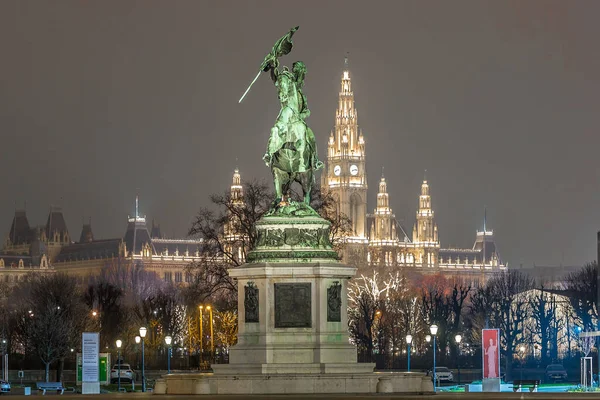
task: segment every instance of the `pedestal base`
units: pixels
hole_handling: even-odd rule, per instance
[[[482,382],[482,391],[485,392],[500,392],[501,382],[500,378],[484,378]]]
[[[260,374],[266,375],[289,374],[321,374],[344,373],[359,374],[372,373],[375,366],[375,364],[370,363],[278,363],[265,363],[261,364],[214,364],[211,366],[214,372],[218,375],[237,375]]]
[[[235,374],[231,375],[211,374],[174,374],[166,376],[168,395],[195,394],[299,394],[350,393],[397,393],[428,394],[433,393],[433,386],[430,378],[422,373],[410,373],[362,373],[330,374]]]
[[[100,394],[100,383],[98,382],[83,382],[82,385],[82,394]]]

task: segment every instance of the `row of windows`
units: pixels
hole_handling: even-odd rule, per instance
[[[8,274],[4,276],[4,282],[6,283],[21,282],[25,280],[25,275],[10,275]]]
[[[183,272],[164,272],[163,275],[163,280],[166,282],[173,282],[173,275],[174,277],[174,282],[178,283],[182,283],[183,281]],[[185,276],[185,282],[188,283],[192,282],[192,274],[186,271]]]

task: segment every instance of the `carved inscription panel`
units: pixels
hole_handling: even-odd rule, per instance
[[[275,305],[275,328],[300,328],[311,327],[311,283],[274,283]]]

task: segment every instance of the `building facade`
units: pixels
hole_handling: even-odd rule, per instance
[[[52,207],[45,225],[31,228],[25,210],[16,210],[8,237],[0,254],[0,282],[13,284],[23,280],[27,274],[42,272],[64,272],[76,277],[82,283],[111,269],[135,267],[155,274],[158,279],[178,284],[191,281],[191,275],[185,271],[187,266],[200,259],[201,241],[184,239],[167,239],[160,234],[160,227],[153,222],[149,230],[145,218],[138,214],[138,201],[136,197],[136,214],[132,217],[128,217],[126,230],[123,237],[108,239],[96,239],[93,234],[91,223],[83,224],[78,242],[72,242],[61,208]]]
[[[428,179],[423,180],[419,197],[415,223],[410,236],[398,222],[391,208],[389,195],[387,190],[388,182],[383,175],[380,180],[376,206],[372,214],[367,214],[367,193],[366,144],[364,135],[358,124],[358,114],[355,104],[347,58],[342,76],[337,109],[335,115],[335,124],[328,141],[326,166],[321,179],[321,188],[333,195],[337,204],[337,212],[350,218],[352,222],[352,232],[342,239],[344,243],[343,257],[346,262],[360,266],[408,268],[423,273],[441,273],[445,275],[467,277],[476,281],[485,281],[490,274],[499,271],[505,270],[506,266],[502,261],[496,248],[493,231],[485,228],[481,231],[477,231],[474,245],[470,248],[441,248]]]

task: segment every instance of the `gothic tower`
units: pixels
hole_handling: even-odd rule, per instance
[[[387,184],[384,176],[382,175],[379,185],[379,192],[377,195],[377,206],[373,214],[369,216],[370,225],[368,251],[367,260],[370,265],[384,265],[386,266],[395,265],[398,258],[399,244],[397,237],[396,225],[397,225],[395,217],[389,205],[389,195],[387,192]]]
[[[362,132],[358,129],[357,112],[355,106],[348,66],[348,60],[346,56],[344,70],[342,76],[338,104],[335,117],[335,126],[329,137],[325,172],[322,175],[322,187],[329,191],[337,200],[338,212],[350,218],[352,222],[352,231],[345,242],[365,245],[367,241],[366,234],[366,224],[367,180],[365,164],[365,142]]]
[[[439,250],[438,229],[434,219],[434,212],[431,205],[431,197],[429,193],[429,186],[427,180],[424,178],[421,188],[421,194],[419,197],[419,208],[416,214],[416,222],[413,229],[413,243],[418,246],[421,250],[418,255],[417,263],[421,263],[426,266],[434,267],[437,262]]]
[[[248,239],[241,229],[240,222],[240,217],[243,213],[238,214],[233,211],[236,210],[240,210],[244,208],[243,187],[241,183],[241,178],[238,167],[236,168],[233,175],[232,184],[230,188],[230,193],[231,209],[229,213],[228,221],[224,227],[224,241],[225,251],[238,262],[241,264],[245,261],[245,249],[248,245]]]
[[[387,192],[387,184],[384,177],[382,175],[379,185],[379,192],[377,195],[377,207],[374,211],[372,223],[369,238],[370,241],[385,242],[392,242],[397,240],[395,216],[389,206],[389,195]]]

